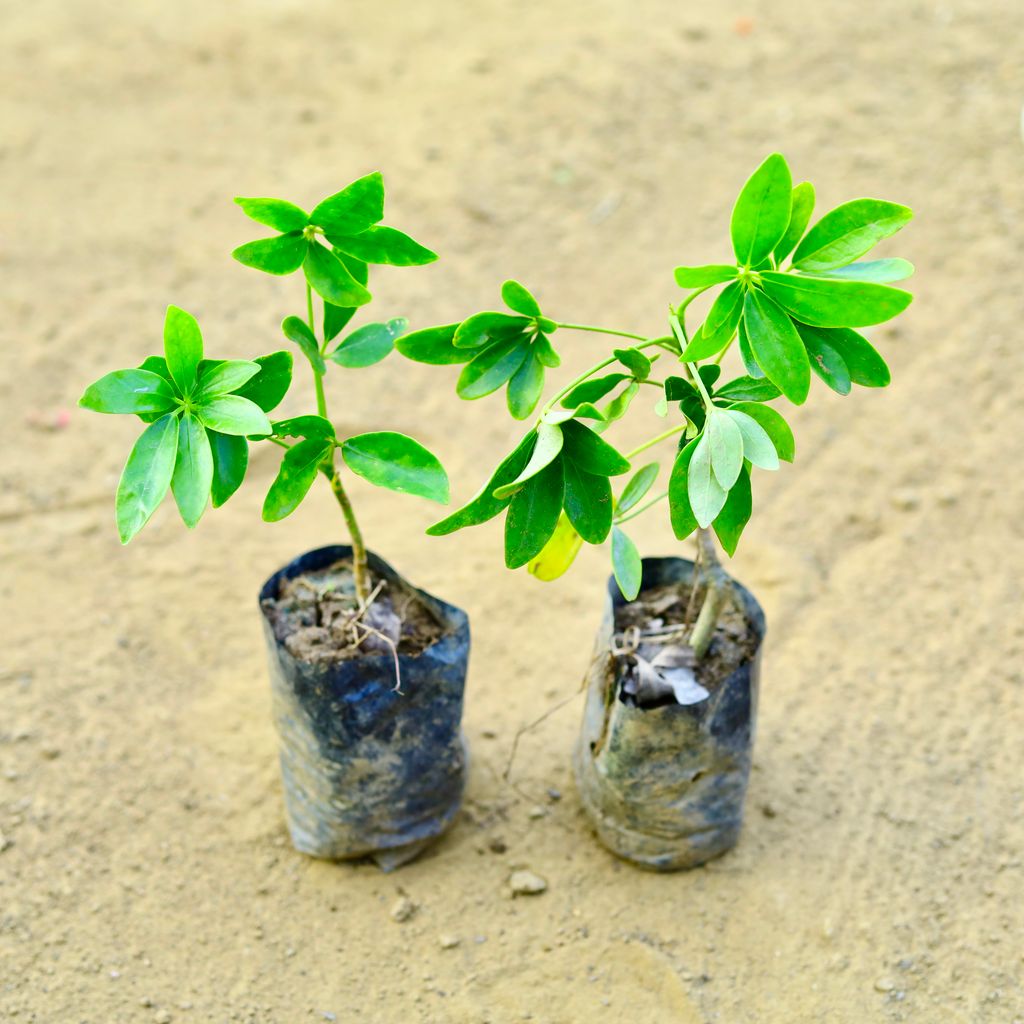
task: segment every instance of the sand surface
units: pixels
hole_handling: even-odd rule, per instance
[[[3,451],[0,476],[0,1020],[15,1022],[306,1022],[862,1024],[867,1021],[1003,1024],[1024,1020],[1024,773],[1022,416],[1024,7],[1016,0],[696,3],[464,2],[16,3],[2,3],[0,124]],[[496,524],[440,541],[421,535],[435,513],[426,503],[355,486],[372,545],[416,583],[470,610],[475,636],[465,721],[474,756],[465,816],[434,852],[395,876],[295,855],[286,839],[255,591],[291,555],[343,537],[326,490],[281,525],[262,525],[257,513],[277,460],[260,450],[245,490],[188,536],[169,503],[129,549],[114,535],[112,494],[136,426],[74,409],[84,383],[157,350],[168,300],[198,314],[211,352],[246,358],[278,347],[281,316],[302,310],[298,279],[274,280],[236,265],[227,253],[256,234],[229,200],[234,194],[281,195],[309,204],[372,168],[386,171],[390,220],[443,253],[432,268],[378,273],[375,311],[429,325],[494,305],[504,276],[528,281],[552,315],[660,331],[674,264],[725,258],[729,207],[744,176],[775,147],[818,186],[822,208],[863,193],[909,202],[919,219],[888,251],[917,263],[916,302],[896,326],[873,333],[894,369],[894,387],[841,400],[820,387],[797,413],[798,464],[757,480],[757,516],[731,569],[761,597],[769,617],[761,715],[746,829],[737,850],[703,870],[661,878],[620,865],[593,841],[569,778],[579,700],[524,738],[511,789],[500,778],[516,729],[578,688],[599,617],[607,554],[591,549],[556,587],[503,571]],[[516,435],[498,400],[455,404],[452,373],[395,359],[370,370],[333,374],[329,386],[340,430],[404,429],[441,453],[463,499]],[[649,555],[681,550],[658,515],[633,532]],[[520,866],[548,880],[543,896],[510,900],[505,881]],[[600,339],[557,336],[568,368],[583,367]],[[616,437],[624,446],[653,432],[658,421],[641,415]],[[402,891],[419,909],[405,924],[389,914]],[[304,385],[283,411],[308,411]]]

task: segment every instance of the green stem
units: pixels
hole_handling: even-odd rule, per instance
[[[712,401],[701,376],[695,363],[687,363],[686,366],[692,377],[695,384],[699,390],[705,407],[709,414],[712,409]]]
[[[333,493],[344,517],[350,537],[353,554],[353,574],[356,596],[361,605],[367,600],[370,592],[365,543],[351,503],[338,472],[334,459],[336,449],[332,448],[329,463],[322,467],[329,481]],[[314,365],[313,370],[318,416],[329,419],[322,375]],[[315,339],[316,333],[311,285],[307,282],[306,291],[308,325]],[[321,346],[321,353],[326,347],[326,338]]]
[[[706,593],[689,642],[698,661],[702,660],[708,650],[721,614],[731,594],[731,585],[728,577],[719,562],[710,530],[704,528],[697,530],[697,541],[700,565],[700,572],[706,582]]]
[[[688,424],[684,422],[665,431],[646,441],[624,455],[627,459],[631,459],[638,454],[650,448],[664,440],[685,430]]]
[[[591,332],[622,337],[644,341],[648,340],[647,336],[619,330],[600,327],[589,325],[564,323],[556,322],[556,326],[559,328]]]
[[[670,492],[666,491],[662,493],[642,504],[627,514],[622,516],[616,517],[615,523],[620,524],[628,521],[638,516],[648,509],[669,497],[668,496]]]

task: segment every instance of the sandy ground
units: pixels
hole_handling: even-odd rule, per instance
[[[597,1022],[721,1024],[894,1021],[1000,1024],[1024,1020],[1024,852],[1021,410],[1023,9],[1017,0],[926,2],[499,2],[17,3],[2,3],[2,462],[0,473],[0,1020],[16,1022]],[[254,234],[228,200],[233,194],[277,194],[308,203],[378,166],[390,182],[389,218],[444,254],[430,269],[378,273],[376,310],[427,325],[493,305],[505,275],[528,281],[553,315],[659,330],[675,263],[725,257],[728,208],[743,177],[774,147],[817,184],[823,206],[863,193],[909,202],[919,218],[892,251],[917,262],[916,303],[898,325],[874,334],[895,370],[891,391],[840,400],[822,389],[796,415],[798,464],[758,483],[759,513],[732,568],[761,597],[769,616],[762,710],[746,830],[737,850],[703,870],[661,878],[620,865],[593,841],[572,788],[568,763],[579,701],[525,738],[512,789],[499,778],[517,728],[578,688],[599,616],[606,555],[591,550],[556,588],[500,570],[500,531],[492,526],[440,541],[421,536],[434,511],[423,503],[356,487],[372,544],[415,582],[471,610],[475,634],[466,722],[475,757],[464,819],[430,855],[398,874],[314,862],[292,852],[285,834],[255,592],[263,578],[297,552],[342,537],[326,492],[282,525],[262,525],[257,513],[275,461],[262,451],[245,491],[188,537],[169,504],[128,550],[116,543],[112,493],[135,426],[73,410],[84,383],[158,349],[164,305],[173,300],[200,315],[211,351],[245,357],[279,346],[277,322],[302,304],[297,279],[275,281],[233,264],[228,251]],[[515,434],[498,401],[455,405],[452,373],[395,361],[331,380],[335,414],[345,429],[406,429],[442,453],[463,498]],[[523,865],[549,881],[544,896],[512,901],[503,891],[510,871]],[[666,524],[651,518],[637,534],[649,554],[678,551]],[[571,369],[600,341],[558,337]],[[404,925],[389,916],[401,890],[419,909]],[[287,411],[305,411],[309,396],[299,387]],[[653,432],[642,416],[622,443]]]

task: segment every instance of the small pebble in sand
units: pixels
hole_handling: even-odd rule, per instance
[[[507,845],[501,837],[494,837],[489,840],[488,847],[492,853],[501,854],[505,853],[507,850]]]
[[[393,920],[400,923],[406,922],[412,918],[416,912],[417,908],[416,904],[406,896],[402,894],[395,902],[391,908],[390,914]]]
[[[920,499],[917,493],[911,489],[905,488],[896,490],[892,493],[891,498],[892,505],[897,509],[901,511],[912,511],[918,508],[920,504]]]
[[[444,934],[439,937],[439,944],[441,948],[446,950],[455,948],[459,946],[462,940],[457,936],[446,934]]]
[[[531,808],[528,813],[528,817],[534,820],[542,818],[547,816],[548,812],[544,807],[538,805]]]
[[[896,987],[894,982],[890,978],[882,977],[875,981],[874,987],[877,992],[886,993],[893,991]]]
[[[155,1024],[171,1024],[172,1019],[173,1019],[171,1014],[167,1009],[162,1009],[155,1014],[154,1019]]]
[[[513,896],[524,895],[537,895],[546,891],[548,886],[546,881],[538,875],[528,870],[520,870],[512,873],[509,879],[509,883]]]

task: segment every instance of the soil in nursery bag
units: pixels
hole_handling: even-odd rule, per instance
[[[641,592],[636,600],[614,609],[615,644],[618,651],[632,650],[632,658],[624,660],[619,698],[629,706],[648,709],[674,704],[693,704],[705,699],[740,665],[751,658],[759,641],[736,602],[729,602],[721,613],[711,644],[703,659],[698,662],[688,641],[693,624],[706,592],[706,587],[669,583]]]
[[[698,664],[688,641],[703,598],[703,585],[692,588],[693,563],[679,558],[643,559],[643,584],[637,601],[626,602],[612,579],[587,681],[587,701],[573,765],[583,804],[602,842],[614,853],[638,865],[657,870],[675,870],[699,865],[729,849],[738,840],[750,767],[758,688],[759,652],[764,632],[764,614],[750,593],[734,581],[708,651]]]
[[[469,648],[469,623],[465,613],[412,586],[381,559],[368,552],[372,600],[360,605],[355,596],[349,547],[337,545],[303,554],[266,581],[260,596],[268,648],[275,723],[280,740],[280,757],[289,830],[296,849],[319,858],[339,860],[370,856],[387,871],[411,859],[449,827],[458,815],[465,783],[467,752],[460,725]]]
[[[396,651],[401,654],[418,655],[443,636],[444,627],[428,606],[406,585],[370,573],[373,600],[362,610],[355,594],[351,560],[339,560],[324,569],[306,572],[283,582],[277,596],[264,599],[261,604],[276,637],[296,659],[314,664],[327,663]]]

